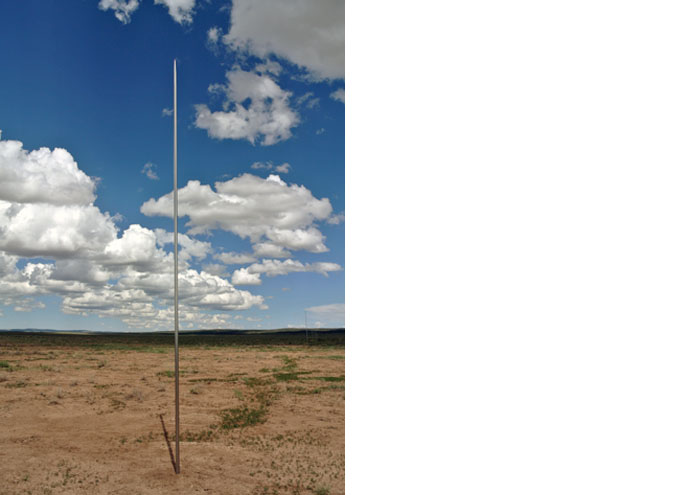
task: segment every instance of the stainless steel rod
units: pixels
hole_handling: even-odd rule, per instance
[[[174,129],[173,146],[173,164],[174,168],[173,177],[174,228],[174,237],[173,241],[174,249],[174,304],[175,326],[174,330],[175,338],[175,403],[175,453],[176,473],[180,474],[179,433],[179,349],[178,343],[179,321],[178,292],[178,199],[177,176],[177,83],[176,60],[174,59],[173,75],[174,77],[173,125]]]

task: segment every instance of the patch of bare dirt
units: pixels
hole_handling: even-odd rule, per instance
[[[0,348],[0,494],[252,494],[344,494],[344,350],[306,347],[261,347],[181,348],[181,474],[175,475],[162,424],[162,420],[174,450],[174,405],[173,351],[156,348],[140,351],[76,347],[51,347],[13,345]]]

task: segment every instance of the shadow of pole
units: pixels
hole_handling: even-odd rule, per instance
[[[163,431],[164,436],[168,449],[170,457],[171,462],[175,473],[176,473],[176,465],[170,441],[169,440],[168,433],[165,426],[163,419],[163,414],[159,415]]]

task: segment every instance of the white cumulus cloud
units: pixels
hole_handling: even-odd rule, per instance
[[[332,99],[345,103],[345,90],[342,88],[340,88],[331,93],[330,96]]]
[[[51,150],[44,147],[30,152],[24,150],[22,142],[14,140],[0,140],[0,199],[18,203],[49,203],[55,205],[89,205],[95,200],[96,182],[80,170],[71,154],[64,149],[58,148]]]
[[[288,173],[291,167],[289,163],[283,163],[283,164],[276,166],[274,170],[279,173]]]
[[[265,259],[260,263],[255,263],[249,266],[235,270],[232,275],[232,283],[236,285],[261,285],[261,274],[271,277],[293,273],[304,272],[315,272],[327,276],[329,272],[342,270],[341,266],[335,263],[323,262],[307,263],[305,264],[297,260],[289,259],[285,260],[269,259]]]
[[[286,183],[276,175],[269,175],[266,179],[250,174],[243,174],[228,181],[215,183],[215,190],[197,181],[189,181],[187,185],[179,190],[179,215],[188,217],[189,234],[194,235],[217,229],[227,230],[264,248],[264,252],[274,249],[281,252],[285,249],[294,250],[304,250],[317,253],[327,251],[324,241],[324,237],[315,225],[316,222],[328,219],[333,211],[328,198],[316,199],[306,187]],[[152,198],[141,205],[141,213],[150,216],[173,216],[172,197],[170,193],[157,199]]]
[[[152,180],[159,180],[159,177],[155,171],[156,165],[155,165],[150,162],[149,162],[144,165],[142,171],[141,169],[141,173],[145,174],[148,179]]]
[[[210,87],[210,91],[222,93],[225,98],[222,110],[212,112],[206,104],[195,105],[196,117],[195,124],[198,128],[206,130],[209,136],[218,139],[244,139],[253,144],[259,141],[263,145],[271,145],[289,139],[291,135],[291,129],[299,124],[299,115],[288,105],[292,93],[281,89],[269,76],[241,70],[227,71],[227,84],[217,84]]]
[[[289,163],[284,163],[280,165],[275,166],[272,162],[255,162],[251,165],[251,169],[258,170],[273,170],[279,173],[288,173],[291,167]]]
[[[273,162],[255,162],[250,165],[253,170],[273,170],[281,174],[285,174],[289,172],[292,167],[289,163],[286,162],[280,165],[273,165]]]
[[[345,221],[345,214],[343,213],[339,213],[337,214],[331,215],[326,222],[330,224],[337,225]]]
[[[212,251],[211,243],[192,238],[185,234],[178,233],[179,255],[180,259],[184,260],[188,260],[193,257],[203,259]],[[159,245],[173,244],[173,232],[169,232],[162,229],[158,228],[154,231]]]
[[[245,270],[250,274],[265,274],[271,277],[299,272],[316,272],[328,277],[328,272],[342,270],[342,267],[336,263],[322,262],[309,263],[305,264],[297,260],[289,259],[283,261],[274,259],[265,259],[260,263],[255,263],[240,270]]]
[[[261,281],[260,274],[256,273],[249,273],[248,268],[242,268],[235,271],[232,276],[232,283],[236,285],[260,285]]]
[[[105,245],[117,237],[117,231],[112,217],[101,212],[97,207],[77,205],[57,206],[43,203],[33,204],[25,204],[11,203],[0,200],[0,248],[8,253],[28,257],[39,256],[57,258],[94,255],[102,251]]]
[[[207,32],[207,41],[212,44],[216,44],[219,40],[221,35],[221,29],[218,27],[211,27]]]
[[[264,62],[255,66],[254,70],[259,73],[264,74],[268,74],[279,75],[282,71],[282,66],[278,62],[270,60],[265,60]]]
[[[123,266],[128,265],[137,271],[150,272],[161,272],[166,270],[173,262],[165,252],[157,247],[157,239],[155,234],[152,230],[133,223],[124,231],[121,237],[110,242],[104,249],[104,256],[99,260],[106,266]]]
[[[261,242],[253,245],[254,255],[258,257],[281,258],[287,258],[291,256],[291,252],[287,250],[283,247],[277,245],[270,242]]]
[[[308,228],[289,229],[273,228],[267,230],[266,235],[274,245],[283,247],[293,250],[303,250],[315,253],[328,252],[328,248],[323,244],[324,236],[317,228],[313,227]]]
[[[257,261],[256,257],[247,253],[223,252],[215,255],[214,254],[214,258],[228,265],[239,264],[251,263]]]
[[[220,277],[225,277],[229,276],[227,270],[227,266],[223,264],[213,263],[208,263],[202,266],[204,271],[213,275],[216,275]]]
[[[230,28],[223,40],[231,48],[265,58],[273,54],[307,70],[316,79],[343,79],[345,75],[345,11],[344,0],[233,0],[231,13]]]
[[[54,294],[62,299],[61,309],[64,313],[117,318],[135,328],[148,329],[167,328],[172,322],[173,282],[173,254],[163,248],[172,243],[172,234],[162,229],[152,230],[134,223],[119,233],[115,218],[93,205],[95,183],[80,170],[71,155],[66,150],[42,148],[28,153],[19,141],[0,141],[0,176],[13,185],[11,189],[0,183],[0,303],[13,307],[18,311],[41,309],[43,303],[35,297]],[[205,258],[213,251],[210,243],[180,233],[180,260],[181,318],[188,328],[218,328],[231,322],[231,316],[223,313],[254,307],[267,308],[263,297],[238,289],[228,281],[214,274],[190,269],[188,260]],[[28,261],[21,269],[17,266],[21,258],[43,257],[45,262]],[[256,260],[252,256],[244,262]]]
[[[177,23],[182,24],[192,23],[192,15],[195,5],[195,0],[154,0],[154,3],[166,6],[171,16]]]
[[[102,11],[113,10],[115,15],[118,20],[125,24],[129,23],[131,14],[139,7],[139,0],[100,0],[98,6]]]

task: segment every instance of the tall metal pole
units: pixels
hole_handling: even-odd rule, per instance
[[[174,135],[173,142],[173,164],[174,168],[173,177],[174,187],[173,191],[174,205],[174,237],[173,241],[174,249],[174,285],[175,341],[175,434],[176,438],[175,453],[175,470],[178,475],[180,471],[179,438],[179,359],[178,336],[179,329],[178,286],[178,201],[177,174],[177,83],[176,60],[174,58],[173,75],[174,89],[173,93],[174,97],[173,108]]]
[[[307,312],[306,310],[304,311],[305,315],[305,326],[306,344],[308,345],[309,340],[308,339],[308,333],[307,316]]]

